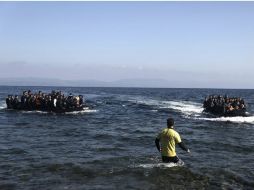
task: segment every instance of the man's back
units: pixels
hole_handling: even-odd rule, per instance
[[[174,119],[172,118],[168,118],[167,121],[167,128],[163,129],[159,134],[155,140],[155,143],[157,148],[160,153],[161,151],[162,161],[166,163],[171,162],[176,163],[180,160],[179,159],[176,154],[175,147],[176,143],[177,144],[184,150],[189,153],[190,153],[190,150],[189,149],[185,147],[184,143],[182,142],[179,134],[174,129]]]
[[[172,157],[176,156],[175,145],[176,143],[180,143],[181,141],[180,135],[172,128],[164,128],[160,134],[159,134],[157,138],[160,140],[161,144],[161,152],[162,156]]]

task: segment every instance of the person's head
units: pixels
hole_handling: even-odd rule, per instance
[[[172,128],[174,125],[174,119],[172,118],[168,118],[167,121],[167,126],[168,128]]]

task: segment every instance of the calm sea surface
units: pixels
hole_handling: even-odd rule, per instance
[[[254,116],[246,117],[219,118],[203,113],[202,102],[205,96],[209,94],[227,94],[231,96],[242,96],[248,104],[248,111],[254,115],[254,90],[189,89],[152,89],[130,88],[78,88],[56,87],[0,87],[0,189],[49,189],[60,190],[69,189],[73,190],[86,189],[254,189]],[[38,112],[27,112],[6,110],[5,97],[9,94],[20,94],[24,90],[40,91],[49,92],[54,89],[67,93],[82,94],[86,99],[89,110],[65,114],[57,114]],[[154,140],[159,131],[166,127],[166,120],[169,116],[175,118],[176,123],[175,128],[180,134],[187,147],[192,151],[190,155],[177,147],[178,156],[185,162],[184,166],[171,167],[172,165],[160,166],[160,156],[154,145]]]

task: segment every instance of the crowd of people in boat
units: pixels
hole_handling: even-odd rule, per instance
[[[14,95],[9,95],[6,99],[7,108],[10,109],[31,110],[52,111],[68,111],[75,110],[81,108],[83,108],[84,104],[84,100],[82,95],[75,96],[70,93],[67,97],[60,91],[51,91],[51,93],[44,93],[40,91],[34,93],[30,90],[27,91],[23,91],[23,94],[19,97],[18,95],[12,96]]]
[[[246,106],[244,101],[242,98],[238,97],[234,97],[230,98],[226,95],[225,96],[217,95],[211,95],[207,97],[206,97],[203,106],[204,104],[204,108],[209,109],[216,109],[213,111],[217,111],[220,112],[220,111],[225,113],[230,112],[241,110],[244,111],[246,110]]]

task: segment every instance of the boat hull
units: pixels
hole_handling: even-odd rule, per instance
[[[209,107],[207,108],[205,108],[204,111],[208,113],[212,113],[211,114],[223,117],[234,117],[241,116],[245,117],[248,116],[248,112],[247,114],[246,109],[242,109],[229,111],[224,111],[224,109],[223,108]]]
[[[26,109],[22,108],[12,108],[9,110],[25,111],[39,111],[53,113],[51,112],[56,113],[66,113],[71,112],[80,111],[84,110],[85,106],[81,106],[79,107],[71,108],[61,109],[57,108],[47,109],[35,109],[29,108],[31,109],[27,108]]]

